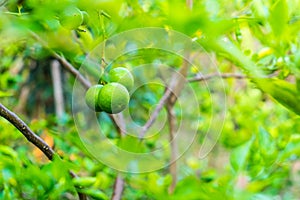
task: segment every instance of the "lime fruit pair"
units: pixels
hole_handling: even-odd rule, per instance
[[[129,102],[130,98],[129,94],[128,89],[132,89],[134,81],[132,74],[125,68],[118,67],[120,68],[115,68],[110,71],[109,76],[110,83],[103,85],[95,85],[89,88],[85,95],[85,99],[88,106],[93,110],[97,112],[103,111],[111,114],[115,114],[120,112],[124,110],[127,106]]]
[[[129,102],[129,94],[126,88],[122,85],[118,83],[109,83],[105,85],[95,85],[89,88],[87,92],[86,91],[85,99],[87,104],[91,109],[97,111],[95,112],[99,112],[103,111],[111,114],[115,114],[120,112],[124,110],[127,106]]]

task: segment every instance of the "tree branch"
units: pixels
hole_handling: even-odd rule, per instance
[[[65,68],[66,69],[77,78],[78,78],[78,79],[82,84],[85,88],[87,88],[91,87],[91,83],[74,67],[73,66],[73,65],[68,62],[65,58],[54,52],[53,55]]]
[[[166,106],[169,125],[169,131],[170,139],[169,137],[170,145],[171,145],[170,148],[171,151],[170,162],[169,170],[172,177],[172,181],[171,184],[169,188],[169,192],[172,193],[174,190],[176,186],[177,180],[177,164],[176,160],[178,152],[178,148],[176,140],[175,131],[175,116],[173,108],[174,103],[173,105],[171,102],[168,102]]]
[[[49,160],[52,160],[55,153],[53,149],[38,136],[19,118],[16,114],[9,110],[3,105],[0,102],[0,116],[1,116],[7,120],[13,125],[25,136],[28,141],[32,143],[37,147],[46,155]]]
[[[124,188],[124,181],[120,174],[119,173],[115,181],[113,193],[111,200],[121,200],[122,195]]]
[[[158,103],[154,110],[149,119],[142,128],[142,130],[139,135],[139,138],[142,139],[145,135],[148,130],[153,124],[156,120],[162,108],[166,105],[167,101],[172,97],[175,104],[176,99],[180,94],[180,93],[184,86],[184,82],[187,80],[185,78],[187,74],[189,64],[187,59],[183,60],[183,64],[179,71],[179,72],[174,73],[172,78],[171,79],[169,86],[167,86],[164,94]]]
[[[0,116],[1,116],[7,120],[21,132],[26,138],[26,139],[38,148],[46,155],[49,160],[53,160],[54,156],[57,155],[53,149],[44,141],[30,129],[26,123],[22,120],[14,113],[8,109],[2,104],[0,102]],[[87,200],[86,195],[83,194],[78,192],[79,199],[82,200]],[[74,178],[75,177],[77,177],[77,175],[70,171],[70,175]]]
[[[124,189],[124,180],[121,175],[119,171],[118,173],[114,184],[113,191],[113,193],[111,199],[112,200],[121,200]],[[126,126],[125,122],[124,117],[121,112],[120,114],[116,115],[118,118],[118,126],[120,129],[119,131],[121,139],[122,139],[122,137],[126,136]]]
[[[91,84],[78,70],[62,56],[61,56],[53,50],[48,46],[47,42],[44,41],[40,36],[35,33],[31,31],[31,35],[47,49],[49,50],[49,51],[53,56],[55,58],[63,65],[63,67],[76,77],[78,78],[78,79],[82,84],[85,88],[87,88],[91,87]]]
[[[188,79],[189,82],[195,82],[208,80],[213,78],[217,78],[217,77],[225,79],[230,78],[241,79],[248,78],[248,77],[242,74],[229,73],[221,74],[217,73],[214,73],[206,75],[198,74],[193,78]]]
[[[172,182],[169,188],[169,192],[172,193],[176,187],[177,177],[177,163],[176,161],[178,149],[175,133],[175,116],[173,108],[181,92],[185,85],[187,73],[188,72],[189,64],[188,59],[184,59],[181,67],[179,71],[174,73],[171,79],[169,86],[167,86],[165,92],[163,96],[160,100],[154,111],[151,115],[149,119],[145,124],[140,134],[139,133],[139,138],[142,139],[148,130],[155,121],[157,119],[158,115],[162,108],[166,105],[168,115],[169,129],[170,138],[169,140],[171,145],[170,148],[171,153],[170,158],[170,163],[169,170],[172,177]],[[188,53],[185,58],[189,57]]]
[[[158,103],[158,104],[155,109],[151,115],[149,119],[142,128],[142,130],[140,134],[139,133],[139,138],[142,139],[146,133],[147,131],[152,125],[155,121],[159,114],[162,108],[163,108],[172,92],[171,91],[169,88],[166,88],[166,90],[164,94]]]

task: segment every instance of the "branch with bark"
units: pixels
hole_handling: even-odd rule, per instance
[[[172,177],[172,181],[170,186],[169,189],[169,193],[172,193],[174,190],[176,186],[177,180],[177,163],[176,161],[178,153],[178,147],[176,139],[175,131],[176,123],[176,119],[172,103],[168,102],[166,106],[167,111],[167,115],[169,126],[169,137],[171,154],[170,159],[170,163],[169,170]]]
[[[46,155],[49,160],[53,160],[54,156],[56,156],[57,155],[55,151],[42,139],[31,130],[28,125],[13,112],[8,109],[2,104],[0,102],[0,115],[8,121],[14,126],[25,136],[28,141],[38,148]],[[83,193],[78,192],[79,199],[81,200],[85,200],[87,199],[86,195],[82,194]],[[70,171],[70,175],[74,178],[78,176],[74,173]]]
[[[198,74],[194,77],[187,80],[190,82],[195,82],[208,80],[214,78],[220,78],[225,79],[232,78],[239,79],[243,79],[247,78],[247,76],[242,74],[232,73],[226,73],[222,74],[218,73],[214,73],[205,75],[199,74]]]
[[[31,31],[31,36],[34,38],[39,42],[51,53],[53,57],[59,61],[65,69],[71,73],[73,75],[78,78],[78,79],[82,84],[85,88],[89,88],[91,85],[91,84],[76,68],[62,56],[61,56],[53,50],[48,46],[47,42],[44,41],[40,36],[35,33]]]
[[[118,174],[114,184],[114,188],[112,198],[110,199],[115,200],[121,200],[122,195],[124,188],[124,181],[121,175],[122,174]]]
[[[53,53],[53,55],[64,67],[66,69],[78,79],[82,84],[85,88],[87,88],[91,87],[91,83],[71,64],[63,57],[56,53]]]
[[[159,114],[162,109],[171,98],[173,98],[174,104],[182,89],[186,81],[186,77],[188,69],[188,62],[189,61],[185,60],[183,61],[183,65],[180,69],[179,72],[174,73],[171,79],[169,86],[167,86],[164,94],[160,100],[159,101],[153,112],[148,120],[144,125],[141,132],[140,131],[139,138],[142,139],[145,135],[146,133],[156,120]]]

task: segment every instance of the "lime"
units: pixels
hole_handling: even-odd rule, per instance
[[[100,106],[101,110],[102,110],[108,113],[113,114],[118,113],[124,110],[127,106],[129,102],[129,94],[127,90],[124,86],[119,83],[109,83],[105,85],[104,85],[99,94],[98,99],[98,103]]]
[[[109,74],[109,78],[110,82],[117,82],[125,86],[129,92],[133,87],[134,85],[134,79],[131,73],[128,69],[122,67],[118,67],[110,70]]]
[[[99,94],[103,87],[103,85],[95,85],[91,87],[87,90],[87,91],[85,95],[85,99],[86,103],[88,106],[88,107],[97,112],[98,112],[102,111],[98,103],[98,98]]]
[[[67,7],[60,16],[59,19],[60,19],[60,23],[64,28],[72,30],[78,28],[83,22],[83,15],[81,11],[78,8],[74,7]]]

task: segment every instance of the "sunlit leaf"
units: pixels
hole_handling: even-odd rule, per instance
[[[253,142],[253,139],[250,140],[242,145],[234,149],[232,153],[231,152],[230,161],[231,165],[233,169],[237,172],[240,170],[242,170],[245,166],[249,152],[251,146]]]
[[[275,37],[280,38],[281,36],[284,32],[288,22],[288,10],[287,1],[285,0],[278,0],[271,6],[270,13],[269,22],[271,26],[274,33]]]
[[[287,108],[292,111],[299,115],[300,113],[300,107],[299,100],[300,102],[300,97],[295,84],[290,83],[286,81],[274,78],[261,78],[259,79],[253,79],[253,80],[262,91],[268,94],[274,98],[274,99]]]

